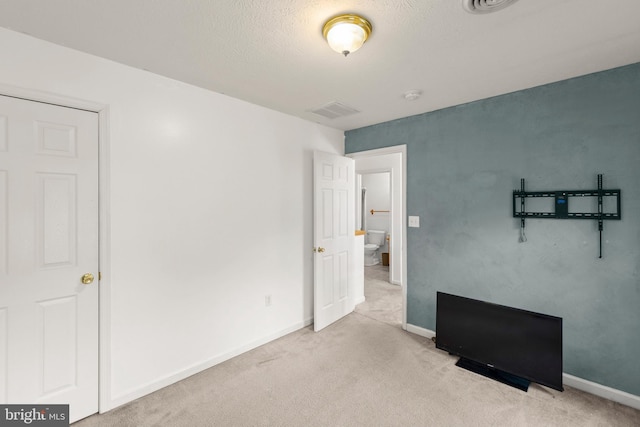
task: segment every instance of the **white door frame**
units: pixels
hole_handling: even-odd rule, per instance
[[[98,375],[99,387],[98,393],[99,397],[98,407],[101,414],[109,409],[110,393],[110,358],[111,352],[108,344],[110,340],[110,281],[110,220],[110,203],[109,142],[108,134],[109,124],[109,109],[108,105],[46,92],[28,89],[7,85],[0,83],[0,94],[11,97],[94,112],[98,114],[98,125],[99,129],[98,142],[99,146],[98,181],[98,195],[99,209],[98,213],[99,241],[99,264],[100,278],[98,282],[99,290],[99,335],[98,339],[99,351],[99,371]]]
[[[407,158],[407,145],[397,145],[388,147],[346,154],[346,156],[355,159],[373,157],[384,155],[400,153],[402,158],[401,164],[402,188],[402,225],[401,229],[402,237],[402,249],[401,247],[402,263],[401,285],[402,293],[402,329],[407,330],[407,216],[406,197],[407,193],[406,188],[407,174],[406,170]]]

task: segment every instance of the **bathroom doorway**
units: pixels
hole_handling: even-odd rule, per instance
[[[362,173],[357,174],[356,205],[357,218],[356,223],[356,229],[367,231],[365,237],[365,267],[379,266],[376,270],[389,272],[389,261],[391,225],[391,172]],[[389,273],[388,282],[393,281]]]
[[[356,228],[367,230],[385,230],[389,238],[378,251],[379,263],[365,268],[365,302],[361,304],[360,308],[388,323],[397,323],[398,316],[402,329],[406,328],[406,171],[406,145],[347,154],[355,161],[357,203],[356,208]],[[364,209],[362,201],[362,187],[367,188]],[[387,190],[377,189],[387,182]]]

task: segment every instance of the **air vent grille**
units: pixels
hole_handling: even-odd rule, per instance
[[[356,109],[343,104],[338,102],[332,102],[318,108],[311,110],[312,113],[331,119],[348,116],[354,114],[361,112]]]
[[[462,0],[464,8],[469,12],[475,14],[481,14],[493,12],[500,10],[516,2],[518,0]]]

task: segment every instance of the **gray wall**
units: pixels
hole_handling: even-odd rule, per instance
[[[346,132],[346,153],[402,144],[407,144],[407,195],[408,215],[420,215],[420,228],[408,228],[408,324],[435,330],[436,291],[443,291],[562,317],[564,321],[564,372],[640,396],[640,217],[640,63],[561,82]],[[622,189],[622,221],[604,221],[603,258],[598,260],[598,221],[582,220],[528,219],[526,226],[527,242],[519,243],[519,221],[512,217],[512,190],[520,188],[520,178],[526,178],[527,190],[596,189],[598,172],[604,174],[604,188]],[[592,204],[581,201],[578,211],[593,209]]]

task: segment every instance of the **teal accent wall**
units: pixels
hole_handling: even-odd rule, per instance
[[[640,188],[640,63],[551,84],[346,132],[346,153],[350,153],[401,144],[407,144],[407,214],[420,216],[420,228],[408,228],[407,313],[409,323],[435,331],[436,290],[563,317],[564,372],[636,395],[640,395]],[[525,177],[527,190],[597,189],[597,173],[604,174],[604,188],[622,189],[622,220],[604,222],[603,258],[599,260],[599,234],[596,220],[527,219],[525,232],[529,241],[519,244],[519,220],[512,217],[512,190],[520,188],[520,179]],[[570,211],[591,211],[597,209],[594,199],[583,199],[570,206]],[[550,204],[538,208],[553,210]]]

